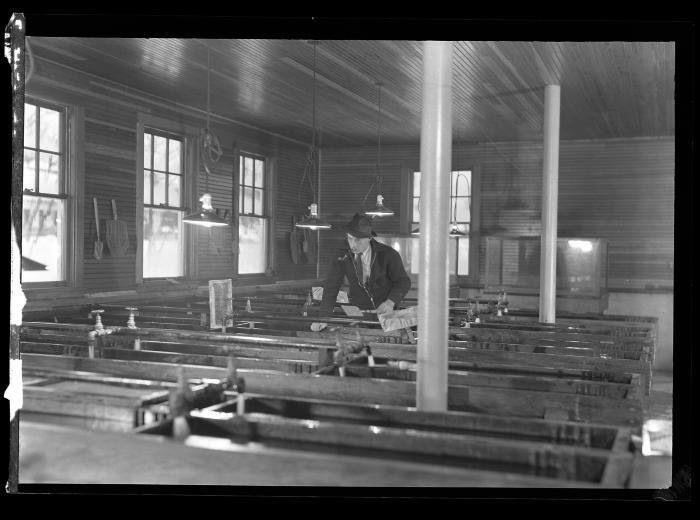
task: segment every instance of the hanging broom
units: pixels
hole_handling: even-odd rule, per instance
[[[129,246],[129,241],[127,227],[125,221],[118,221],[116,203],[114,199],[111,200],[114,220],[106,220],[106,241],[112,256],[115,257],[123,256]]]
[[[100,260],[102,257],[103,248],[103,244],[100,239],[99,222],[98,208],[97,199],[93,196],[93,202],[95,217],[95,222],[97,234],[97,238],[94,245],[94,255],[97,260]]]

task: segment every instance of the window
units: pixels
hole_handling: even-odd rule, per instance
[[[471,232],[472,170],[451,171],[450,208],[450,219],[451,227],[467,234]],[[470,236],[464,236],[449,240],[449,273],[464,276],[470,275]],[[420,188],[421,172],[413,172],[411,187],[411,212],[410,229],[413,230],[419,227],[420,221]],[[418,274],[418,257],[419,253],[417,244],[418,240],[414,238],[410,256],[411,274]]]
[[[180,277],[185,276],[183,216],[185,212],[183,206],[184,174],[184,141],[181,137],[151,129],[143,129],[143,278]]]
[[[266,164],[264,159],[246,154],[240,154],[239,163],[239,212],[238,223],[239,243],[238,274],[264,273],[267,267],[268,245],[267,191],[266,174]]]
[[[66,109],[48,104],[43,103],[25,103],[23,178],[22,267],[22,282],[66,282],[68,269],[68,256],[67,226],[68,210],[66,150],[67,135],[66,128]]]

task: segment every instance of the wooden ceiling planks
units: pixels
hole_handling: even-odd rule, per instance
[[[562,86],[561,139],[595,139],[673,135],[675,51],[673,42],[557,42],[535,41],[460,41],[455,44],[453,78],[453,131],[456,140],[470,142],[529,141],[542,139],[544,85],[558,83]],[[123,84],[134,92],[143,92],[201,111],[206,109],[207,46],[211,46],[211,110],[216,115],[301,141],[310,141],[312,124],[313,48],[307,40],[272,40],[108,38],[53,38],[29,37],[34,55]],[[382,142],[390,145],[419,142],[422,104],[422,41],[359,40],[325,40],[317,45],[316,124],[323,146],[370,146],[377,142],[377,81],[382,82]]]

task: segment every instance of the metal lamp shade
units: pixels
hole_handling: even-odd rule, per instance
[[[210,228],[211,227],[220,227],[230,225],[227,221],[216,214],[211,204],[211,195],[206,193],[200,198],[201,207],[199,212],[188,215],[184,217],[183,222],[187,224]]]
[[[365,215],[372,217],[385,217],[394,215],[394,211],[388,208],[383,205],[383,195],[377,195],[377,202],[374,208],[368,211],[365,211]]]
[[[318,229],[331,229],[331,225],[326,222],[321,220],[318,216],[318,208],[317,204],[311,204],[309,207],[310,211],[310,215],[306,216],[299,222],[294,225],[298,228],[315,230]]]

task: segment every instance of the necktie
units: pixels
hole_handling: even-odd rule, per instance
[[[358,278],[358,282],[362,285],[364,281],[363,270],[363,266],[361,254],[357,253],[358,254],[355,254],[354,262]]]

